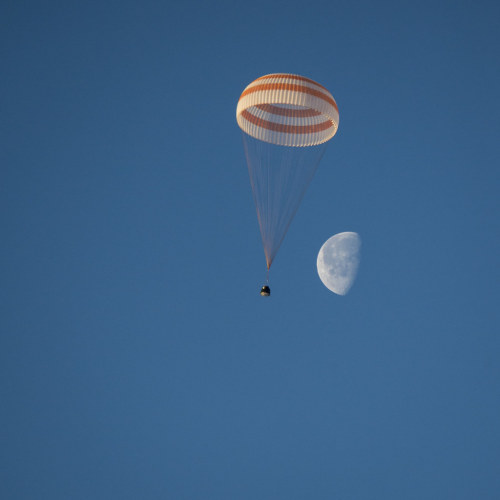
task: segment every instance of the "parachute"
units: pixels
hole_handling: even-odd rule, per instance
[[[236,111],[237,122],[242,131],[244,147],[250,179],[264,250],[268,272],[310,182],[324,153],[327,143],[337,132],[339,117],[337,104],[328,90],[311,79],[298,75],[281,73],[263,76],[250,83],[244,90],[239,99]]]

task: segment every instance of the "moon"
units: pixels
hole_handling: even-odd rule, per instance
[[[324,285],[331,291],[340,295],[346,295],[352,286],[356,277],[360,260],[360,255],[361,239],[357,233],[353,232],[343,232],[334,235],[325,242],[318,253],[317,262],[317,268],[319,276]]]

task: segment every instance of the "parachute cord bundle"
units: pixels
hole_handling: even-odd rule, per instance
[[[257,140],[244,133],[242,133],[249,174],[268,270],[272,263],[312,178],[326,149],[326,143],[312,148],[296,148],[284,146],[279,146]]]

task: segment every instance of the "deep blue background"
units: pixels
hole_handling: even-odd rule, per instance
[[[7,499],[399,499],[497,499],[500,491],[499,167],[500,8],[495,1],[377,2],[320,1],[305,3],[291,1],[181,2],[148,1],[64,2],[4,1],[0,10],[1,75],[0,82],[0,277],[0,497]],[[294,72],[315,79],[329,89],[340,106],[340,130],[331,142],[274,263],[271,274],[272,298],[263,300],[257,293],[265,275],[265,264],[235,111],[238,95],[253,79],[271,72]],[[316,255],[325,240],[340,231],[357,231],[363,240],[361,267],[355,285],[346,297],[335,296],[323,286],[316,273]]]

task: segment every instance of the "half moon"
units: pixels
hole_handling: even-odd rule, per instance
[[[317,268],[320,279],[327,288],[333,292],[340,295],[345,295],[351,288],[357,275],[360,259],[361,240],[358,234],[354,232],[343,232],[330,237],[323,245],[318,253],[317,262]]]

